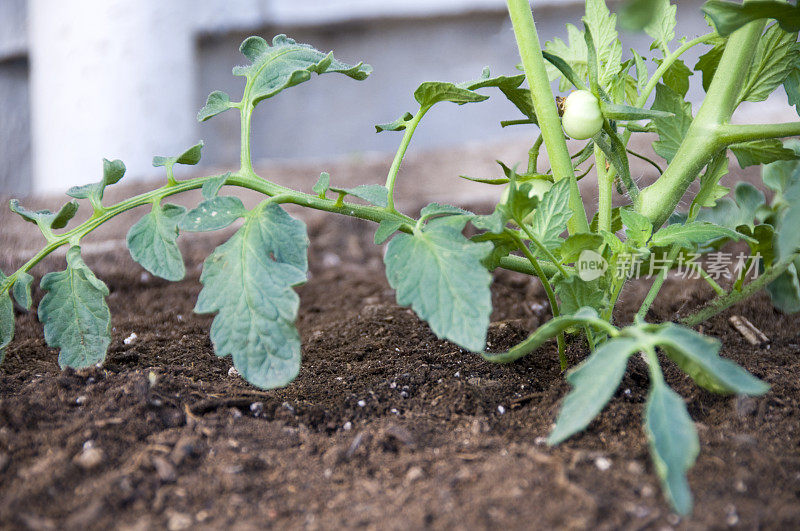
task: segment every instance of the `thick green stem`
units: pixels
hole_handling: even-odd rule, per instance
[[[705,99],[672,162],[661,177],[652,185],[642,191],[635,203],[636,210],[650,219],[655,227],[660,227],[673,212],[688,188],[708,161],[721,147],[717,136],[719,127],[727,123],[739,102],[739,93],[748,73],[758,41],[764,28],[764,21],[748,24],[731,35]]]
[[[598,187],[598,232],[603,230],[611,232],[612,222],[612,208],[613,186],[613,180],[606,168],[606,161],[605,156],[601,149],[595,144],[594,149]]]
[[[800,135],[800,121],[784,123],[770,124],[724,125],[717,128],[716,137],[719,144],[725,146],[738,143],[764,139],[781,138]]]
[[[241,152],[240,156],[241,162],[241,167],[240,171],[243,173],[253,173],[253,168],[251,158],[251,122],[253,107],[248,104],[246,99],[248,95],[246,90],[245,97],[239,105],[241,116]]]
[[[387,177],[385,186],[388,190],[388,204],[387,209],[391,211],[395,211],[394,192],[395,185],[398,173],[406,152],[416,129],[421,120],[430,108],[430,106],[425,106],[420,108],[410,121],[407,122],[402,140],[394,158]]]
[[[555,180],[570,179],[570,194],[569,205],[573,213],[569,223],[569,230],[571,234],[590,231],[587,218],[563,132],[554,96],[549,83],[541,48],[530,5],[527,0],[507,0],[507,4],[524,69],[531,93],[532,101],[554,176]]]

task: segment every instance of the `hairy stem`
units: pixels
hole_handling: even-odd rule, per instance
[[[610,174],[606,167],[606,161],[605,156],[601,149],[595,144],[594,149],[598,187],[598,232],[603,230],[611,232],[612,218],[613,178],[610,178]]]
[[[750,141],[786,137],[800,135],[800,121],[794,122],[771,124],[733,125],[729,124],[718,127],[716,133],[716,138],[719,145],[727,146],[733,144]]]
[[[414,133],[419,123],[431,106],[425,106],[420,108],[410,121],[407,123],[401,143],[394,158],[387,177],[385,186],[388,190],[388,210],[395,212],[394,191],[396,181],[399,170]]]
[[[538,35],[530,6],[528,0],[507,0],[507,5],[527,80],[530,87],[532,101],[554,176],[555,180],[570,179],[570,193],[569,206],[573,213],[568,225],[571,234],[589,231],[589,225],[562,129],[554,96],[549,83]]]

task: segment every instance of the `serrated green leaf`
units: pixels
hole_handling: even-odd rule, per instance
[[[571,263],[578,259],[581,252],[585,250],[597,250],[604,241],[602,235],[594,233],[578,233],[569,236],[560,247],[559,251],[563,263]]]
[[[688,328],[665,322],[654,334],[654,338],[669,357],[700,386],[715,393],[732,394],[761,395],[768,391],[769,385],[755,377],[732,361],[718,356],[721,344],[718,340],[700,334]]]
[[[411,113],[407,112],[392,122],[387,123],[383,124],[379,124],[375,125],[376,131],[378,133],[386,131],[401,131],[405,130],[409,123],[414,117]]]
[[[720,153],[712,159],[700,179],[700,188],[692,203],[690,210],[699,212],[699,208],[705,207],[710,208],[714,207],[717,201],[729,193],[729,189],[718,184],[721,178],[728,174],[728,158],[724,153]]]
[[[583,307],[589,307],[598,310],[602,307],[604,296],[603,290],[599,286],[599,282],[596,280],[588,282],[583,280],[577,276],[572,276],[565,278],[559,278],[555,283],[554,287],[561,303],[561,311],[566,314],[573,314]]]
[[[797,30],[792,33],[784,31],[776,24],[767,29],[765,33],[758,42],[755,55],[745,83],[740,94],[740,101],[748,101],[757,102],[764,101],[778,87],[784,83],[787,78],[794,70],[800,51],[797,41]]]
[[[797,154],[791,149],[784,148],[780,140],[776,139],[763,139],[744,143],[734,144],[729,147],[735,156],[741,168],[763,164],[767,164],[778,161],[785,161],[797,159]]]
[[[638,92],[644,92],[649,81],[649,73],[644,58],[637,52],[634,49],[632,52],[634,59],[636,70],[636,79]]]
[[[354,196],[364,200],[373,205],[385,208],[388,206],[388,190],[384,185],[371,184],[369,185],[360,185],[353,188],[347,188],[329,187],[332,192]]]
[[[366,79],[371,72],[371,67],[362,63],[351,65],[340,62],[334,58],[332,53],[325,54],[306,44],[300,44],[282,34],[274,37],[271,46],[263,38],[255,36],[247,38],[240,47],[240,51],[250,60],[251,64],[246,66],[238,66],[233,69],[233,75],[247,77],[247,87],[245,91],[246,104],[254,106],[266,99],[274,96],[283,90],[309,80],[312,74],[339,73],[356,80]]]
[[[471,216],[475,215],[471,212],[448,204],[430,203],[421,209],[420,214],[420,218],[424,221],[434,217],[443,216],[462,215]]]
[[[228,172],[226,173],[209,179],[203,184],[201,192],[204,199],[209,200],[217,197],[218,193],[222,186],[224,186],[232,174]]]
[[[563,60],[572,70],[581,82],[578,86],[582,85],[588,74],[587,49],[583,33],[575,25],[567,23],[566,26],[568,38],[567,44],[559,38],[548,41],[545,45],[545,50],[550,54]],[[562,74],[561,70],[551,64],[546,64],[548,75],[550,80],[560,79],[559,90],[563,92],[569,90],[572,85],[572,83],[568,77]]]
[[[15,320],[13,304],[9,295],[8,291],[0,293],[0,365],[4,360],[6,349],[13,339],[14,335]],[[0,286],[6,278],[2,271],[0,271]]]
[[[548,444],[555,445],[585,429],[589,424],[602,410],[614,394],[624,375],[629,357],[640,348],[639,344],[634,338],[619,338],[608,340],[578,366],[570,371],[567,378],[573,389],[565,398],[556,421],[556,425],[548,437]]]
[[[299,305],[299,298],[293,287],[306,281],[308,239],[304,223],[291,217],[277,204],[265,202],[249,213],[243,226],[225,243],[221,245],[206,259],[200,281],[203,285],[195,309],[198,314],[216,313],[211,330],[211,338],[216,354],[221,357],[232,355],[234,364],[239,373],[252,384],[263,389],[285,386],[294,379],[299,371],[301,352],[299,335],[294,325]]]
[[[677,6],[671,5],[669,0],[657,0],[649,2],[650,7],[653,11],[649,23],[644,27],[644,31],[655,40],[650,49],[668,49],[668,45],[675,37],[675,28],[677,24]]]
[[[203,122],[231,108],[236,106],[232,103],[228,94],[221,91],[212,91],[208,97],[205,106],[198,112],[197,117],[198,122]]]
[[[492,309],[490,288],[492,276],[481,263],[492,250],[492,244],[471,242],[461,234],[468,219],[460,216],[435,218],[413,234],[399,234],[390,241],[384,258],[389,283],[396,291],[398,304],[411,307],[422,319],[426,321],[437,336],[447,339],[466,349],[476,352],[482,351],[485,345],[489,319]]]
[[[110,342],[110,312],[105,300],[109,293],[107,286],[93,274],[83,261],[80,254],[80,247],[74,246],[67,251],[67,267],[65,271],[48,273],[42,278],[41,287],[46,292],[39,305],[38,312],[39,320],[43,323],[46,342],[52,348],[60,348],[59,363],[60,367],[84,368],[103,362]]]
[[[472,91],[465,88],[461,88],[452,83],[446,82],[425,82],[418,87],[414,93],[414,97],[421,107],[430,107],[437,103],[447,101],[462,105],[467,103],[484,101],[490,97]]]
[[[707,222],[700,221],[683,224],[674,224],[663,227],[654,234],[651,242],[654,247],[663,247],[673,245],[677,245],[683,248],[691,248],[696,245],[720,238],[728,238],[735,241],[748,237],[732,229]]]
[[[492,77],[489,69],[485,67],[479,79],[458,84],[459,87],[466,88],[473,91],[483,88],[497,88],[520,112],[531,120],[531,123],[536,123],[536,118],[532,103],[530,92],[527,88],[521,88],[520,86],[525,80],[525,75],[521,74],[516,76],[496,76]]]
[[[325,199],[327,191],[330,187],[330,175],[326,172],[322,172],[318,180],[312,188],[312,190],[320,199]]]
[[[596,48],[599,62],[599,80],[602,86],[607,86],[610,80],[619,73],[620,69],[622,53],[622,46],[618,38],[616,27],[617,16],[609,11],[604,0],[586,0],[585,16],[581,19],[590,31]]]
[[[566,81],[567,81],[577,90],[588,90],[584,82],[583,77],[576,72],[565,60],[558,56],[544,50],[543,56],[549,63],[553,67],[557,69]]]
[[[626,230],[627,239],[638,247],[644,247],[652,235],[653,228],[652,224],[648,218],[630,209],[624,208],[620,210],[620,216],[623,224]]]
[[[393,220],[381,220],[374,236],[374,241],[375,245],[381,245],[387,241],[403,224],[403,221]]]
[[[735,229],[741,225],[754,226],[754,219],[758,210],[765,202],[764,194],[752,185],[745,182],[739,182],[734,191],[735,202],[727,198],[720,199],[712,209],[702,209],[697,217],[698,221],[707,221],[725,227]]]
[[[561,234],[566,230],[568,222],[572,215],[572,211],[569,207],[569,184],[567,179],[562,179],[545,192],[528,223],[530,231],[537,240],[550,250],[558,248],[562,242]]]
[[[776,19],[781,27],[786,31],[795,32],[800,31],[800,5],[791,5],[783,1],[769,0],[751,0],[745,4],[739,4],[718,0],[708,0],[702,9],[711,18],[718,33],[723,36],[728,36],[739,28],[752,21],[767,18]]]
[[[727,40],[718,36],[708,43],[714,45],[711,49],[699,58],[693,70],[702,72],[702,81],[703,89],[707,92],[715,74],[726,45]]]
[[[692,420],[687,411],[683,399],[662,382],[656,381],[652,385],[648,399],[645,414],[645,427],[649,440],[652,458],[667,498],[679,513],[685,515],[691,513],[692,503],[691,491],[685,474],[693,465],[699,452],[699,440]]]
[[[164,205],[154,204],[152,210],[131,227],[126,238],[128,248],[133,259],[153,275],[172,281],[177,281],[183,279],[185,275],[185,267],[181,253],[177,243],[179,222],[186,212],[185,207],[169,204]]]
[[[479,230],[484,230],[494,234],[499,234],[503,232],[507,222],[507,220],[500,209],[496,208],[492,214],[488,215],[476,215],[471,218],[470,221],[473,226]]]
[[[671,162],[678,150],[692,122],[692,113],[691,104],[687,103],[675,90],[659,83],[656,88],[656,94],[652,109],[673,113],[674,117],[667,118],[655,118],[653,123],[659,135],[659,140],[653,143],[653,148],[658,155]]]
[[[79,208],[79,204],[75,201],[66,202],[55,214],[48,210],[33,211],[22,206],[17,199],[12,199],[9,204],[11,211],[19,215],[25,220],[43,227],[53,229],[60,229],[65,227],[68,223],[76,214]]]
[[[783,146],[787,149],[791,149],[797,156],[796,160],[777,161],[763,166],[762,171],[762,180],[766,186],[777,194],[782,195],[789,186],[800,180],[800,140],[791,139],[784,142]]]
[[[683,98],[685,98],[690,87],[689,77],[694,74],[685,64],[682,60],[678,59],[672,63],[663,75],[661,79],[662,83],[673,90]],[[661,59],[656,59],[655,62],[660,65],[664,61]]]
[[[95,208],[100,207],[104,194],[105,187],[115,184],[121,180],[125,173],[126,169],[124,163],[120,160],[116,160],[110,161],[103,158],[103,179],[99,182],[70,188],[66,193],[70,196],[77,199],[89,199]]]
[[[201,232],[219,230],[228,226],[238,219],[246,215],[247,211],[239,198],[230,196],[218,196],[202,202],[196,207],[185,214],[179,221],[179,229],[188,232]]]
[[[800,116],[800,60],[795,62],[795,67],[789,74],[784,82],[784,88],[786,92],[788,104],[795,107],[796,111]]]
[[[30,310],[32,303],[31,288],[33,280],[33,277],[24,271],[17,272],[16,280],[12,288],[12,294],[18,305],[26,310]],[[3,281],[0,277],[0,283]]]

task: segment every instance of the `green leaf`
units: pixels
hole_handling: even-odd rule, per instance
[[[800,312],[800,283],[797,270],[796,263],[791,263],[787,269],[782,274],[766,287],[766,290],[770,296],[773,306],[784,313],[791,314]]]
[[[382,185],[373,184],[369,185],[360,185],[353,188],[344,188],[330,187],[330,190],[337,193],[349,195],[362,199],[373,205],[384,208],[388,207],[388,189]]]
[[[656,88],[656,94],[652,109],[673,113],[674,117],[667,118],[655,118],[653,123],[659,135],[659,140],[653,143],[653,148],[658,155],[671,162],[683,141],[692,122],[692,113],[691,104],[687,103],[675,90],[659,83]]]
[[[413,234],[399,234],[390,241],[384,258],[389,283],[396,291],[398,304],[411,307],[423,319],[428,322],[433,332],[439,337],[447,339],[468,350],[479,352],[484,349],[489,319],[492,309],[490,287],[492,276],[480,262],[491,252],[492,246],[488,242],[476,243],[469,241],[461,233],[467,221],[463,216],[435,218]]]
[[[543,57],[554,67],[558,70],[565,80],[569,82],[576,90],[588,90],[581,76],[564,60],[560,57],[546,51],[543,51]]]
[[[542,197],[529,222],[529,228],[534,237],[548,249],[553,250],[561,246],[562,241],[561,234],[567,229],[567,223],[573,214],[569,206],[569,184],[567,179],[563,179],[553,185]]]
[[[609,340],[602,345],[582,363],[568,373],[567,380],[574,387],[564,400],[557,419],[555,427],[548,437],[548,444],[555,445],[585,429],[589,424],[602,410],[615,393],[624,375],[629,357],[640,348],[638,341],[632,338],[618,338]]]
[[[621,207],[616,207],[612,209],[611,222],[611,231],[614,233],[618,232],[623,229],[623,224],[620,213]],[[599,232],[598,227],[599,221],[599,217],[597,213],[593,217],[590,223],[590,228],[591,232]]]
[[[105,300],[109,293],[107,286],[95,276],[81,258],[79,246],[73,246],[67,252],[67,267],[65,271],[48,273],[42,278],[41,287],[46,293],[39,305],[38,312],[39,320],[43,323],[46,342],[52,348],[60,348],[59,363],[60,367],[84,368],[103,362],[110,342],[110,312]]]
[[[459,87],[473,91],[483,88],[496,88],[524,115],[530,119],[532,123],[536,123],[536,118],[529,89],[519,87],[525,80],[525,75],[521,74],[516,76],[498,76],[492,77],[489,69],[485,67],[479,79],[458,84]]]
[[[619,18],[620,26],[629,31],[641,31],[654,20],[656,13],[652,6],[653,0],[629,0],[623,4],[619,14]]]
[[[700,334],[691,329],[669,323],[660,326],[654,334],[655,339],[669,357],[700,386],[715,393],[732,394],[760,395],[769,391],[769,386],[733,362],[718,355],[721,345],[719,341]]]
[[[48,210],[32,211],[22,206],[17,199],[10,200],[10,210],[19,215],[25,220],[45,228],[54,229],[59,229],[64,228],[67,224],[75,215],[80,207],[77,201],[70,201],[64,204],[58,212],[54,213]]]
[[[235,104],[232,103],[228,94],[221,91],[213,91],[208,97],[205,106],[198,112],[197,117],[198,122],[203,122],[231,108],[235,108]]]
[[[692,496],[685,473],[692,467],[699,452],[699,440],[692,420],[689,416],[682,398],[661,381],[653,381],[647,403],[645,415],[645,427],[648,437],[653,461],[667,497],[677,512],[683,515],[690,514],[692,507]]]
[[[703,89],[707,92],[709,88],[717,69],[725,48],[727,40],[718,36],[708,43],[714,45],[708,52],[701,56],[695,66],[694,70],[702,72],[702,83]]]
[[[718,0],[708,0],[702,9],[711,19],[718,33],[723,36],[728,36],[739,28],[752,21],[767,18],[772,18],[777,20],[779,24],[785,31],[796,32],[800,30],[800,6],[792,5],[782,1],[772,0],[751,0],[745,4],[739,4]]]
[[[796,61],[794,69],[789,74],[784,82],[784,88],[786,92],[789,105],[794,106],[799,116],[800,114],[800,61]]]
[[[299,305],[299,298],[293,287],[306,281],[308,239],[304,223],[291,217],[277,204],[264,202],[249,213],[243,226],[225,243],[221,245],[206,259],[200,281],[203,285],[195,309],[199,314],[216,313],[211,330],[211,338],[216,354],[221,357],[232,355],[234,366],[246,380],[263,390],[288,385],[299,372],[301,353],[299,334],[294,325]]]
[[[414,97],[421,107],[430,107],[437,103],[447,101],[462,105],[468,103],[486,101],[489,97],[472,91],[465,88],[461,88],[450,82],[425,82],[418,87],[414,93]]]
[[[503,233],[507,222],[507,220],[500,209],[496,208],[492,214],[488,215],[476,215],[471,218],[470,221],[473,226],[479,230],[485,230],[490,233],[497,234]]]
[[[726,187],[719,185],[719,181],[728,173],[728,158],[723,152],[712,159],[701,178],[700,179],[700,188],[692,203],[691,210],[703,207],[711,208],[715,206],[717,201],[728,194],[730,190]]]
[[[17,272],[16,280],[12,288],[12,292],[15,300],[21,307],[27,310],[31,308],[32,303],[31,288],[33,280],[33,277],[24,271]],[[0,277],[3,275],[0,272]],[[2,277],[0,280],[2,283]]]
[[[209,200],[217,197],[218,193],[222,186],[224,186],[232,174],[228,172],[226,173],[209,179],[202,185],[202,195],[204,199]]]
[[[691,248],[698,244],[703,243],[720,238],[727,238],[737,241],[741,239],[747,239],[748,237],[732,229],[707,222],[699,221],[682,224],[674,224],[668,225],[662,228],[655,233],[652,238],[652,245],[656,247],[663,247],[673,245],[678,245],[684,248]]]
[[[618,38],[616,27],[617,16],[609,11],[604,0],[586,0],[585,16],[581,19],[590,31],[596,49],[599,62],[599,79],[602,86],[607,86],[611,79],[619,73],[620,69],[622,53],[622,46]]]
[[[672,63],[663,75],[660,81],[665,85],[674,91],[683,98],[685,98],[690,87],[689,77],[694,74],[685,64],[682,60],[678,59]],[[664,61],[661,59],[656,59],[655,62],[660,65]]]
[[[185,207],[169,204],[164,205],[154,204],[151,211],[130,228],[126,238],[131,257],[153,275],[172,281],[177,281],[183,279],[185,275],[185,267],[181,253],[177,243],[178,233],[178,224],[186,212]]]
[[[632,210],[624,208],[620,210],[620,216],[623,224],[626,230],[627,239],[638,247],[644,247],[652,235],[653,227],[648,218]]]
[[[639,53],[634,50],[632,53],[634,58],[636,70],[637,89],[639,93],[644,91],[649,81],[649,73],[644,58]]]
[[[765,202],[764,194],[752,185],[745,182],[739,182],[734,191],[735,202],[727,198],[720,199],[712,209],[702,209],[697,217],[698,221],[707,221],[728,228],[735,229],[741,225],[754,226],[754,219],[758,210]]]
[[[563,263],[571,263],[578,259],[581,252],[585,250],[594,250],[598,249],[604,240],[602,235],[593,233],[578,233],[569,236],[561,246],[560,251],[560,255]]]
[[[561,311],[566,314],[573,314],[583,307],[589,307],[598,310],[602,307],[604,299],[604,294],[597,280],[587,282],[576,276],[572,276],[565,278],[559,278],[555,283],[555,290],[559,297],[561,304]]]
[[[765,139],[731,145],[730,149],[736,157],[741,168],[763,164],[767,164],[778,161],[788,161],[797,159],[797,154],[791,149],[784,148],[780,140],[776,139]]]
[[[184,215],[179,221],[178,227],[182,230],[189,232],[201,232],[218,230],[226,227],[238,219],[246,215],[247,211],[239,198],[230,196],[219,196],[202,202],[196,207]]]
[[[792,33],[784,31],[777,25],[772,25],[758,41],[755,55],[745,83],[742,88],[740,101],[748,101],[757,102],[764,101],[774,90],[785,82],[787,78],[795,69],[800,52],[797,41],[797,30]]]
[[[365,80],[371,72],[371,67],[362,63],[351,65],[340,62],[334,58],[332,53],[325,54],[308,45],[300,44],[282,34],[274,37],[271,47],[263,38],[255,36],[247,38],[240,46],[240,51],[251,61],[250,65],[233,67],[233,75],[247,77],[247,84],[244,97],[247,105],[254,106],[265,99],[273,97],[285,89],[309,80],[312,74],[339,73],[356,80]]]
[[[594,142],[603,152],[610,163],[616,170],[621,182],[625,187],[630,198],[635,200],[639,192],[637,186],[631,177],[627,154],[625,146],[617,133],[606,119],[602,131],[593,138]]]
[[[409,123],[414,117],[411,113],[407,112],[392,122],[387,123],[383,124],[379,124],[375,125],[376,131],[378,133],[386,131],[402,131],[406,129]]]
[[[403,225],[403,221],[393,220],[381,220],[374,236],[374,241],[375,245],[381,245],[393,235]]]
[[[545,43],[545,50],[552,56],[558,57],[566,63],[575,74],[576,78],[571,78],[563,74],[561,70],[551,64],[546,65],[550,81],[560,78],[559,91],[568,91],[576,80],[581,80],[580,84],[575,83],[575,86],[581,86],[588,75],[588,68],[587,49],[583,32],[569,22],[566,26],[569,44],[565,44],[559,37]]]
[[[124,163],[120,160],[116,160],[110,161],[103,158],[103,179],[99,182],[81,186],[76,186],[69,189],[66,193],[70,196],[77,199],[89,199],[96,208],[100,206],[104,195],[105,187],[115,184],[121,180],[125,173],[126,169]]]
[[[201,158],[201,154],[204,144],[202,140],[188,149],[178,156],[172,157],[157,156],[153,157],[152,165],[155,167],[172,166],[175,164],[194,165],[198,164]]]
[[[784,142],[784,148],[793,150],[797,157],[795,160],[778,161],[765,165],[762,169],[762,180],[766,186],[777,194],[782,195],[789,186],[800,180],[800,141],[795,139],[791,139]]]
[[[330,175],[326,172],[322,172],[316,184],[312,188],[312,190],[319,198],[324,199],[326,198],[326,194],[330,186]]]
[[[425,221],[433,217],[458,215],[475,216],[472,212],[448,204],[430,203],[421,209],[420,214],[420,220]]]
[[[13,304],[9,295],[8,291],[0,293],[0,365],[3,362],[6,349],[13,339],[15,324],[15,320]],[[4,282],[6,278],[4,274],[0,270],[0,286]]]
[[[654,39],[651,49],[661,49],[668,48],[669,43],[675,38],[675,28],[677,24],[677,6],[671,5],[669,0],[657,0],[649,2],[650,8],[654,11],[651,15],[650,21],[644,28],[645,32]]]
[[[781,218],[776,244],[779,258],[783,259],[787,258],[800,249],[800,230],[797,230],[800,225],[800,182],[796,182],[786,190],[784,197],[789,206],[785,210]]]
[[[738,232],[752,240],[747,242],[752,256],[760,255],[761,265],[766,268],[771,266],[774,262],[776,249],[774,247],[775,232],[773,227],[768,224],[759,224],[752,228],[744,224],[736,228]]]

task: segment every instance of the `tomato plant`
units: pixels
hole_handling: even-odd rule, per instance
[[[216,231],[242,219],[240,228],[205,260],[195,312],[215,315],[210,334],[217,356],[231,355],[240,375],[263,390],[289,384],[298,374],[301,358],[300,338],[294,324],[300,303],[294,288],[306,280],[308,239],[304,223],[291,217],[280,205],[289,203],[376,222],[375,244],[386,243],[385,270],[400,305],[409,306],[440,336],[495,363],[508,363],[525,356],[555,337],[562,369],[568,369],[564,349],[566,334],[584,336],[592,353],[566,376],[571,386],[548,441],[555,445],[583,430],[615,394],[631,356],[642,355],[650,371],[650,393],[643,415],[654,464],[668,500],[679,513],[690,513],[692,502],[686,474],[699,452],[698,434],[682,400],[664,381],[658,350],[702,386],[717,393],[764,394],[769,386],[719,354],[720,342],[690,329],[765,287],[781,311],[800,312],[800,168],[798,144],[779,140],[800,134],[800,122],[734,125],[730,118],[743,101],[761,102],[783,85],[791,104],[800,109],[800,58],[798,6],[779,1],[707,2],[704,8],[712,26],[706,36],[676,39],[676,7],[667,0],[627,2],[622,11],[625,24],[643,29],[652,39],[651,51],[624,56],[617,32],[617,18],[602,0],[587,0],[583,28],[567,25],[568,41],[556,39],[541,46],[528,0],[507,0],[524,73],[494,77],[488,69],[467,83],[423,82],[413,94],[419,107],[375,129],[403,135],[384,183],[341,188],[324,172],[310,192],[295,190],[257,175],[250,157],[251,116],[256,106],[317,74],[337,74],[364,81],[372,71],[367,64],[351,65],[280,34],[270,42],[251,36],[239,48],[249,63],[232,71],[245,80],[239,101],[220,91],[212,92],[197,117],[201,122],[227,111],[239,112],[241,123],[241,166],[233,172],[182,180],[175,177],[178,167],[200,162],[202,142],[175,156],[155,157],[152,164],[165,168],[165,185],[107,207],[103,192],[124,177],[124,163],[104,160],[102,180],[66,191],[73,199],[55,212],[29,210],[13,200],[10,209],[40,228],[47,244],[7,278],[0,272],[0,357],[14,337],[13,301],[27,309],[32,306],[30,269],[59,247],[68,246],[66,269],[44,275],[38,312],[48,345],[59,349],[59,364],[77,368],[102,363],[111,340],[107,286],[82,262],[80,240],[122,212],[141,206],[150,209],[128,232],[127,242],[132,258],[152,274],[176,282],[186,275],[177,241],[181,232]],[[395,182],[412,137],[424,116],[440,103],[471,104],[486,100],[485,88],[498,90],[523,116],[501,123],[538,129],[524,172],[502,164],[504,177],[474,180],[507,188],[492,214],[478,215],[452,205],[430,203],[414,218],[396,209]],[[680,324],[647,322],[647,313],[668,275],[690,253],[703,254],[733,240],[746,242],[760,263],[746,262],[761,274],[748,282],[746,269],[727,287],[700,270],[718,296]],[[507,352],[486,352],[486,339],[491,311],[491,272],[498,267],[537,276],[544,287],[554,318]],[[613,313],[624,284],[635,275],[622,266],[629,260],[662,265],[633,323],[616,324]],[[752,185],[738,184],[731,200],[720,180],[728,171],[730,151],[742,167],[762,164],[764,184],[775,193],[771,203]],[[699,45],[707,48],[695,66],[707,95],[696,112],[685,99],[693,72],[683,61],[684,53]],[[593,166],[597,174],[597,216],[589,220],[577,182]],[[630,174],[628,155],[648,160],[660,173],[654,183],[641,190]],[[653,147],[665,166],[629,149],[633,133],[657,133]],[[169,196],[201,188],[203,200],[192,210],[164,202]],[[265,200],[249,211],[238,197],[219,193],[237,187],[260,191]],[[78,200],[88,201],[93,213],[87,221],[67,229],[79,206]],[[561,114],[550,83],[556,80],[567,97]],[[575,155],[569,153],[564,133],[586,143]],[[550,168],[540,169],[539,150],[546,145]],[[695,182],[686,213],[675,210]],[[616,186],[626,205],[612,208]],[[464,236],[466,224],[474,226],[473,237]]]

